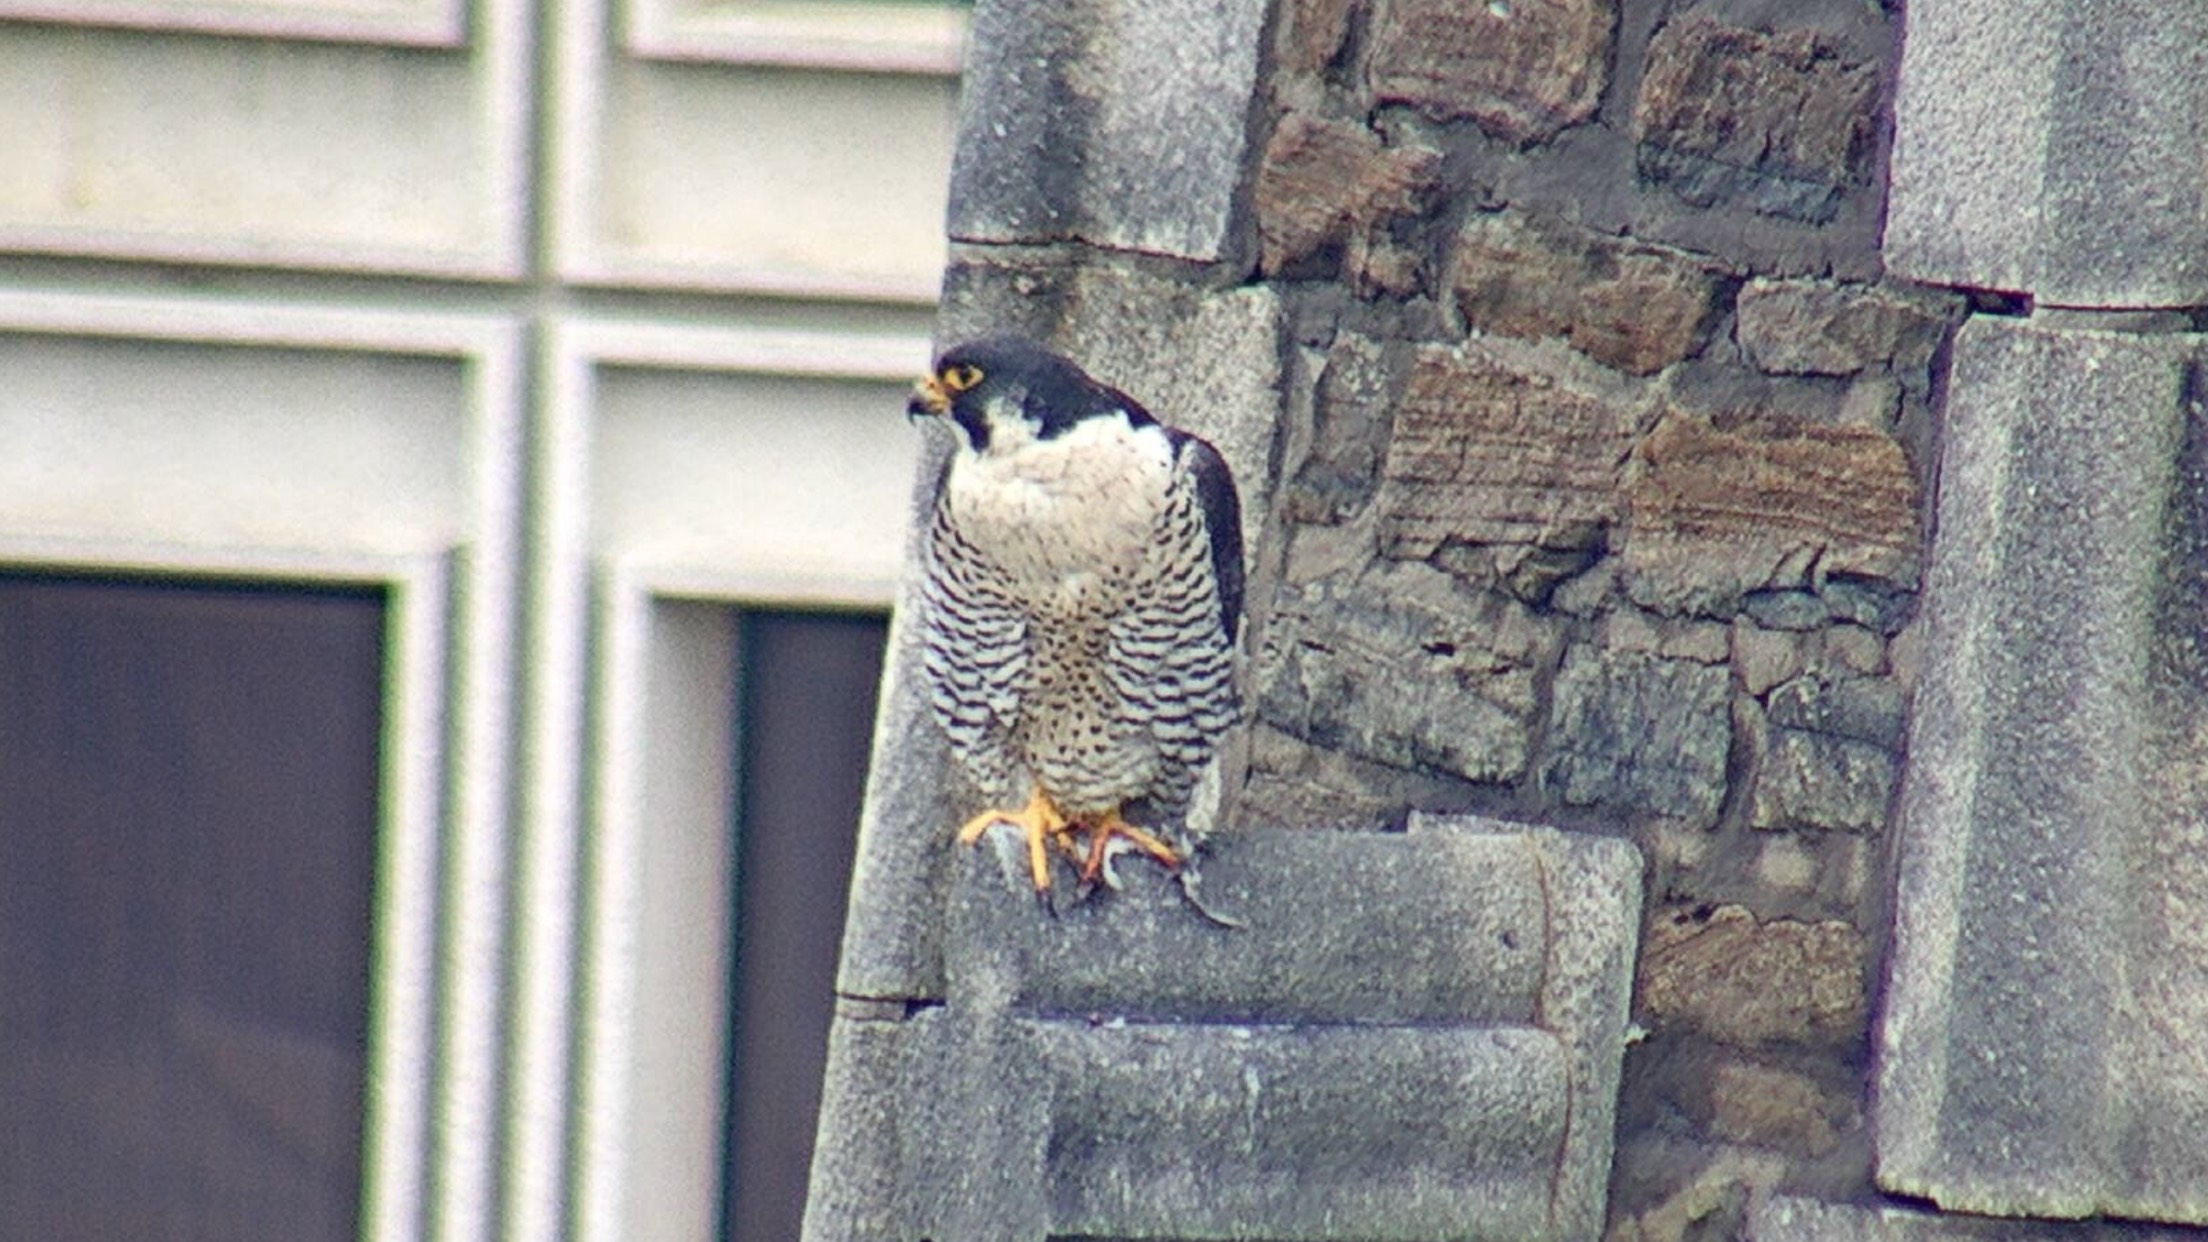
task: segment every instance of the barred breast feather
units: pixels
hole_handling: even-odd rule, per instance
[[[1095,432],[1070,432],[1062,462],[1026,461],[1023,475],[993,475],[977,461],[960,459],[948,467],[926,537],[921,593],[923,657],[935,716],[976,784],[994,796],[1021,795],[1031,780],[1072,814],[1096,813],[1142,798],[1177,816],[1200,770],[1239,715],[1233,658],[1242,602],[1243,571],[1238,508],[1230,475],[1215,449],[1201,439],[1154,424],[1132,429],[1116,419]]]

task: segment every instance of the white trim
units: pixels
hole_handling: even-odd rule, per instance
[[[706,9],[676,0],[628,0],[623,47],[641,58],[691,62],[703,61],[950,76],[959,73],[969,21],[966,12],[949,4],[826,3],[786,0],[735,0]]]
[[[539,371],[545,416],[536,450],[535,513],[539,538],[530,564],[532,707],[523,738],[528,755],[516,924],[515,1060],[507,1132],[509,1159],[506,1218],[509,1236],[522,1239],[572,1238],[600,1242],[631,1236],[638,1192],[629,1138],[643,1122],[628,1091],[640,1047],[634,1025],[649,964],[637,960],[649,936],[636,889],[660,827],[645,822],[648,796],[703,805],[709,792],[651,785],[652,774],[669,756],[651,754],[654,716],[646,702],[659,659],[684,659],[654,623],[663,606],[688,602],[882,609],[894,600],[896,582],[829,567],[793,573],[787,564],[751,566],[726,556],[707,564],[653,563],[594,542],[590,482],[599,371],[607,366],[893,383],[921,374],[931,354],[922,333],[846,334],[654,325],[604,318],[575,318],[550,324]],[[732,745],[732,719],[721,742],[702,734],[686,739],[697,746]],[[694,1220],[713,1206],[690,1203],[673,1215]],[[887,410],[885,431],[903,431]],[[717,1094],[718,1081],[690,1086]]]
[[[631,255],[605,255],[594,249],[589,241],[570,238],[569,248],[559,251],[561,277],[573,284],[596,288],[641,288],[672,292],[738,293],[769,297],[903,305],[917,308],[931,306],[940,298],[940,276],[919,278],[717,263],[706,260],[658,260]],[[574,202],[588,202],[589,188],[573,187]]]
[[[148,340],[191,344],[232,345],[342,352],[374,352],[477,360],[503,353],[518,354],[519,340],[511,320],[496,315],[363,309],[326,303],[298,303],[234,298],[61,293],[0,288],[0,333]]]
[[[420,47],[457,47],[466,35],[466,0],[230,0],[15,0],[0,0],[0,20],[21,20],[100,28],[197,32],[224,35]]]
[[[566,1191],[576,961],[583,754],[587,670],[583,643],[588,630],[588,413],[591,361],[571,346],[569,325],[557,320],[547,328],[539,364],[542,416],[532,495],[538,540],[527,571],[531,606],[524,648],[535,690],[524,726],[528,778],[520,790],[523,837],[516,878],[513,1071],[505,1126],[509,1173],[504,1198],[509,1237],[531,1241],[561,1237]]]
[[[611,365],[886,382],[915,381],[924,374],[931,360],[929,339],[919,333],[841,333],[660,325],[608,319],[578,319],[565,324],[562,336],[568,348],[585,355],[594,366]]]
[[[450,635],[447,630],[452,579],[443,560],[391,583],[384,735],[387,810],[379,853],[371,1072],[368,1077],[371,1111],[365,1137],[361,1237],[372,1242],[406,1242],[418,1236],[427,1178],[436,986],[436,928],[444,732],[447,710],[445,679]]]
[[[435,1236],[443,1242],[473,1242],[491,1237],[497,1188],[501,1021],[508,983],[505,958],[508,883],[510,765],[516,656],[524,441],[522,411],[526,387],[519,326],[507,324],[499,335],[500,347],[476,354],[469,372],[476,410],[473,540],[466,562],[468,586],[455,604],[463,647],[453,664],[459,712],[451,790],[457,818],[447,852],[444,1020],[434,1188]]]
[[[682,13],[676,0],[633,0],[616,45],[609,0],[559,0],[555,7],[556,49],[548,124],[552,134],[544,163],[545,249],[552,270],[566,283],[588,287],[748,294],[771,297],[931,306],[940,298],[940,274],[859,273],[653,257],[601,240],[598,183],[605,170],[604,143],[610,55],[627,55],[643,63],[707,63],[942,77],[959,73],[965,37],[965,15],[947,9],[948,30],[930,33],[913,27],[909,5],[739,0],[735,13]]]

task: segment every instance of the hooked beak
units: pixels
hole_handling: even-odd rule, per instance
[[[925,416],[941,416],[949,411],[952,395],[935,376],[931,375],[917,382],[907,405],[908,421]]]

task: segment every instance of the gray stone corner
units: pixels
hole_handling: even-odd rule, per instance
[[[1016,842],[958,853],[946,898],[942,1004],[849,1006],[836,1020],[806,1234],[809,1239],[1040,1239],[1048,1236],[1325,1239],[1594,1238],[1602,1226],[1640,902],[1641,862],[1632,845],[1479,819],[1418,818],[1407,833],[1250,832],[1221,839],[1203,861],[1203,900],[1244,925],[1226,929],[1197,915],[1170,877],[1130,861],[1123,888],[1046,916],[1028,896]]]
[[[1876,1129],[1879,1186],[1959,1212],[2067,1218],[2113,1215],[2208,1224],[2208,1066],[2199,1053],[2208,1015],[2208,873],[2208,772],[2200,758],[2208,695],[2200,637],[2208,628],[2201,549],[2208,548],[2208,433],[2191,394],[2208,342],[2202,335],[2096,332],[2034,319],[1968,322],[1954,344],[1938,514],[1922,613],[1927,655],[1914,695],[1898,814],[1898,896],[1890,981],[1879,1033]]]
[[[1268,6],[1265,0],[1142,0],[1109,4],[1029,0],[978,0],[974,7],[950,189],[949,234],[956,241],[1023,244],[1071,240],[1204,262],[1226,259],[1235,248],[1235,194],[1242,183]]]
[[[2105,307],[2194,305],[2208,298],[2208,200],[2198,190],[2208,172],[2208,150],[2197,137],[2208,122],[2208,65],[2198,54],[2208,36],[2208,10],[2136,0],[2057,0],[2022,21],[2007,0],[1932,0],[1907,6],[1884,251],[1890,272],[1921,282],[2031,292],[2044,304]]]

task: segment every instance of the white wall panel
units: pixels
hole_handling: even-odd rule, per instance
[[[946,252],[943,231],[956,88],[944,17],[884,19],[862,38],[828,5],[686,7],[676,0],[639,11],[631,42],[614,42],[606,0],[567,0],[565,53],[559,70],[556,247],[563,274],[578,281],[737,290],[926,303],[934,298]],[[782,67],[811,48],[831,66]]]
[[[518,273],[525,233],[527,7],[522,0],[480,0],[472,45],[435,50],[403,49],[389,43],[328,41],[342,34],[412,43],[458,33],[450,14],[430,7],[356,16],[277,4],[262,12],[277,25],[299,16],[316,41],[9,22],[0,27],[0,210],[0,249],[317,268],[469,275]],[[172,17],[184,28],[237,26],[241,9],[214,1],[121,11],[150,21]]]

